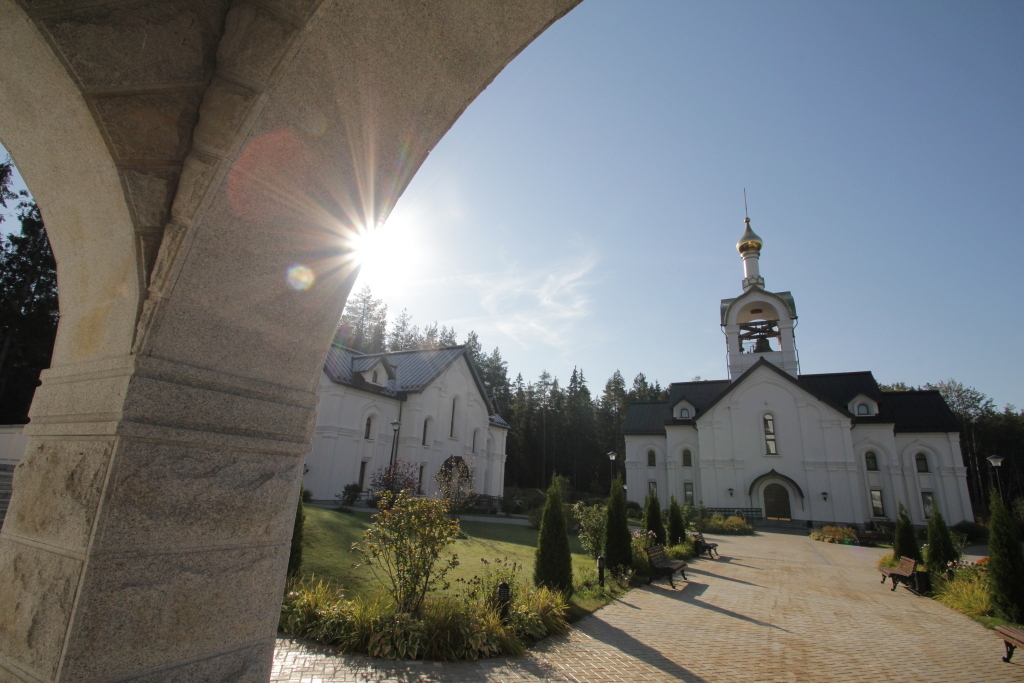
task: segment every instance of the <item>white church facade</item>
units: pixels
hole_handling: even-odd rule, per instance
[[[356,483],[365,491],[374,473],[394,459],[414,464],[422,494],[430,495],[438,491],[434,479],[443,462],[451,456],[461,456],[473,472],[475,492],[500,497],[504,484],[505,449],[508,426],[495,410],[472,359],[464,346],[368,355],[334,344],[328,352],[318,389],[319,405],[312,450],[306,459],[305,486],[315,500],[335,500],[347,484]]]
[[[746,221],[746,231],[737,246],[744,262],[743,294],[721,302],[720,320],[728,346],[728,380],[671,383],[668,400],[632,403],[625,422],[627,498],[642,504],[649,491],[656,491],[665,508],[670,494],[680,501],[724,510],[741,509],[769,519],[806,521],[810,525],[833,523],[856,525],[895,520],[898,502],[906,506],[915,525],[924,525],[935,508],[949,524],[973,519],[956,419],[938,391],[883,392],[870,372],[801,375],[794,333],[798,313],[791,292],[767,292],[758,268],[762,242]]]

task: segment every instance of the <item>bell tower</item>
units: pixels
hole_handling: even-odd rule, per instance
[[[794,299],[790,292],[773,293],[765,290],[765,281],[759,270],[759,260],[764,241],[751,229],[749,216],[745,220],[745,229],[736,247],[743,261],[744,275],[742,282],[743,294],[733,299],[724,299],[721,303],[721,324],[726,337],[729,372],[730,379],[734,380],[762,357],[794,377],[799,373],[799,360],[795,344],[795,330],[797,319]]]

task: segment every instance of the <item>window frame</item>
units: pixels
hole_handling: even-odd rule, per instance
[[[770,413],[765,413],[762,418],[766,455],[774,456],[779,455],[777,441],[777,428],[774,416]]]
[[[856,408],[856,414],[859,416],[869,416],[871,413],[870,407],[864,403],[859,403]]]
[[[648,481],[649,486],[648,489],[648,493],[657,496],[657,481],[653,480]]]
[[[692,451],[687,448],[682,451],[682,467],[692,467]]]
[[[864,455],[866,471],[880,471],[877,454],[873,451],[867,451]]]
[[[688,504],[693,507],[695,498],[694,497],[694,486],[693,482],[684,482],[684,487],[683,491],[684,497],[684,505]]]
[[[647,467],[657,467],[657,461],[656,452],[652,449],[647,450]]]
[[[680,419],[690,419],[690,412],[688,408],[684,407],[680,409]]]
[[[872,507],[872,517],[879,518],[885,518],[884,491],[880,489],[871,489],[869,493]],[[875,494],[877,494],[877,504],[876,506]]]
[[[364,440],[373,440],[373,416],[371,415],[367,417],[364,432]]]
[[[926,490],[921,492],[922,510],[925,519],[930,519],[934,514],[937,505],[934,491]]]
[[[917,452],[915,455],[915,468],[917,473],[931,473],[929,460],[927,454],[923,452]]]
[[[458,403],[458,397],[453,397],[452,402],[452,410],[450,428],[450,438],[455,438],[455,431],[456,415]]]

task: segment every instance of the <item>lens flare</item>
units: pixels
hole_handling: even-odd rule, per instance
[[[297,291],[304,291],[309,289],[313,284],[316,278],[312,269],[300,264],[295,264],[287,270],[287,279],[288,285]]]

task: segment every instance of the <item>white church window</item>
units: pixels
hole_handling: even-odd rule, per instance
[[[361,461],[360,464],[359,474],[358,481],[359,490],[362,491],[364,487],[365,479],[365,474],[367,463],[367,461]]]
[[[477,453],[477,438],[479,429],[473,431],[472,435],[471,450],[472,453]]]
[[[694,498],[693,483],[687,481],[684,485],[684,504],[689,504],[687,505],[693,506],[694,502]]]
[[[766,414],[763,419],[764,423],[764,427],[766,450],[767,455],[774,455],[778,454],[777,448],[775,426],[774,419],[771,414]]]
[[[368,440],[372,439],[372,433],[373,419],[371,415],[366,421],[364,435],[364,439]]]
[[[857,405],[857,414],[863,416],[870,415],[869,407],[865,404],[862,403]]]
[[[418,479],[418,483],[417,491],[420,495],[423,493],[423,481],[425,469],[425,465],[420,465],[419,470]]]
[[[692,467],[692,454],[689,449],[685,449],[682,454],[683,466],[686,467]]]
[[[870,471],[879,471],[877,456],[874,452],[869,451],[865,455],[866,470]]]
[[[423,427],[422,442],[424,446],[428,444],[428,440],[429,430],[431,419],[428,417],[424,419]]]
[[[647,463],[650,468],[656,466],[656,456],[655,451],[649,450],[647,453]]]
[[[371,382],[375,384],[379,383],[378,382],[378,371],[374,370],[372,374],[372,377]]]
[[[933,515],[934,505],[934,497],[933,492],[928,491],[924,491],[921,493],[922,499],[922,504],[925,518],[929,518]]]
[[[929,468],[927,456],[923,453],[918,453],[915,457],[916,462],[916,466],[917,472],[926,473],[930,471]]]
[[[657,485],[656,481],[650,481],[649,484],[649,493],[653,496],[657,496]]]
[[[457,397],[453,398],[452,405],[452,410],[450,430],[450,437],[455,438],[455,426],[457,406]]]
[[[690,412],[688,408],[681,408],[680,411],[680,418],[683,419],[688,419],[690,416]]]
[[[871,493],[872,517],[884,517],[885,515],[882,494],[882,490],[871,490],[870,495]]]

